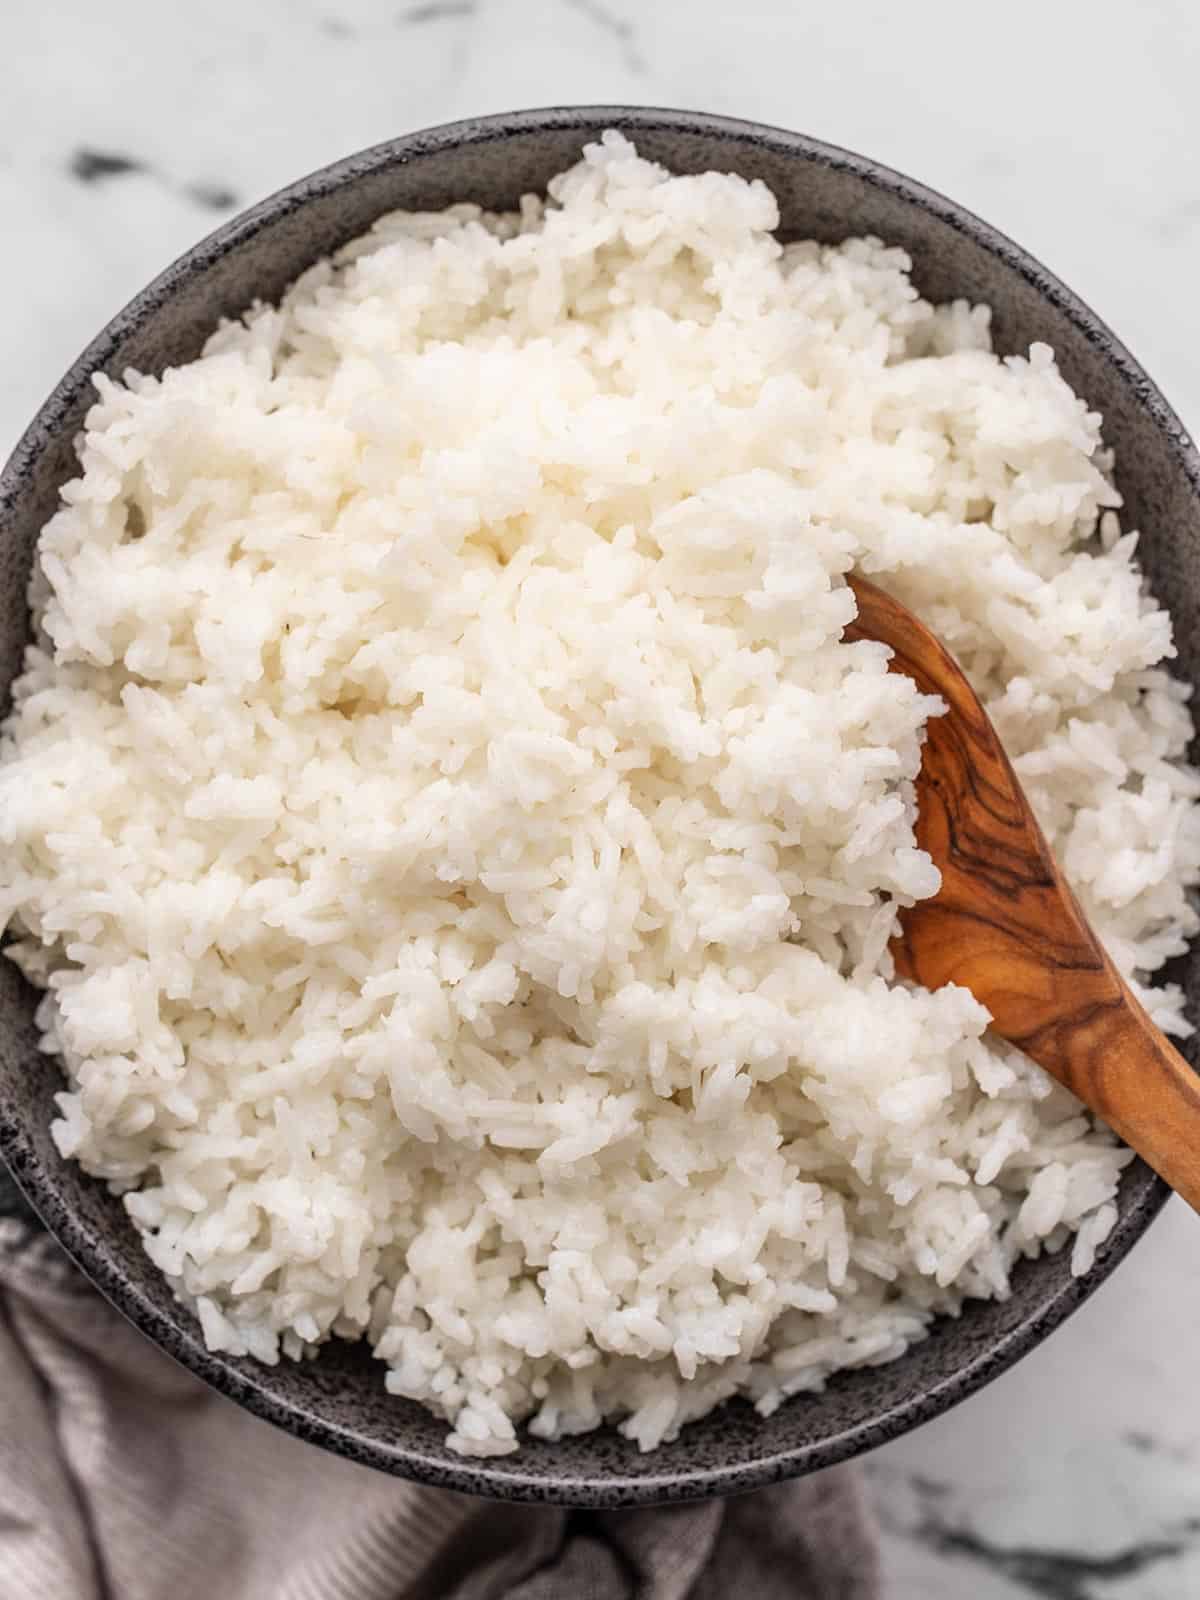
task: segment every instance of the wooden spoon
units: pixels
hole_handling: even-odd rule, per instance
[[[993,1031],[1016,1045],[1069,1088],[1191,1204],[1200,1211],[1200,1078],[1155,1027],[1095,937],[1052,855],[990,720],[956,661],[909,610],[862,577],[847,578],[858,602],[858,617],[845,631],[846,639],[876,639],[892,647],[891,670],[908,674],[924,692],[942,696],[949,711],[929,720],[917,790],[916,839],[942,872],[941,891],[901,913],[901,935],[892,946],[899,974],[933,990],[951,981],[964,986],[991,1012]]]

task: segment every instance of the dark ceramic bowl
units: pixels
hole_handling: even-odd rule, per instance
[[[644,154],[685,172],[725,169],[765,179],[779,197],[786,234],[830,241],[870,232],[909,251],[920,291],[937,302],[962,297],[991,304],[998,349],[1023,352],[1036,339],[1054,346],[1067,379],[1104,417],[1108,441],[1117,447],[1127,526],[1142,529],[1141,558],[1157,593],[1174,614],[1181,676],[1200,683],[1200,561],[1200,462],[1180,423],[1140,367],[1084,304],[1021,250],[966,211],[884,166],[792,133],[701,114],[587,107],[494,116],[406,136],[307,177],[227,224],[171,267],[106,327],[55,388],[0,478],[0,683],[10,684],[27,638],[25,588],[34,542],[74,464],[72,442],[91,399],[93,372],[156,371],[194,357],[214,323],[258,298],[273,300],[302,270],[394,208],[436,209],[464,198],[505,209],[578,158],[582,144],[609,126],[629,131]],[[178,1305],[144,1254],[116,1198],[56,1153],[48,1132],[58,1073],[36,1050],[32,994],[8,963],[0,963],[0,1147],[18,1181],[52,1231],[99,1287],[143,1332],[203,1378],[260,1416],[360,1462],[425,1482],[496,1497],[601,1507],[689,1499],[738,1491],[810,1471],[863,1452],[935,1416],[1003,1371],[1061,1323],[1113,1269],[1158,1212],[1168,1192],[1141,1162],[1127,1170],[1121,1187],[1119,1223],[1089,1275],[1072,1281],[1066,1254],[1022,1265],[1007,1303],[974,1305],[890,1366],[839,1375],[821,1395],[795,1398],[767,1421],[736,1401],[687,1428],[677,1442],[644,1456],[611,1429],[551,1444],[530,1440],[512,1457],[472,1463],[446,1449],[444,1425],[418,1406],[385,1395],[381,1369],[363,1345],[330,1344],[314,1362],[269,1367],[206,1352],[195,1317]],[[1175,971],[1200,1011],[1200,964],[1192,958]]]

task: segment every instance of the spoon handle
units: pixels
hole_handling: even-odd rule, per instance
[[[1200,1077],[1162,1034],[1090,934],[1065,884],[1058,884],[1052,899],[1039,885],[1013,897],[1011,884],[989,904],[981,889],[977,863],[972,874],[973,900],[966,904],[955,865],[943,864],[943,894],[904,913],[904,942],[892,946],[898,973],[932,989],[953,981],[968,987],[992,1014],[992,1030],[1018,1047],[1071,1090],[1195,1209],[1200,1212]]]
[[[1160,1032],[1125,983],[1110,969],[1113,990],[1108,997],[1068,994],[1058,1020],[1022,1046],[1027,1052],[1071,1089],[1195,1209],[1200,1211],[1200,1078]]]

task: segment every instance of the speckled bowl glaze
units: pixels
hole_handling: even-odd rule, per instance
[[[25,589],[35,539],[73,468],[72,442],[90,402],[92,373],[161,369],[192,358],[218,319],[277,296],[300,271],[395,207],[431,209],[466,199],[505,209],[576,159],[583,144],[608,126],[627,131],[644,154],[683,172],[723,169],[766,180],[780,199],[785,234],[831,241],[870,232],[909,251],[920,291],[936,301],[962,297],[991,304],[998,349],[1023,352],[1036,339],[1054,346],[1067,379],[1104,415],[1108,441],[1117,447],[1127,526],[1142,529],[1141,556],[1156,592],[1174,612],[1182,676],[1200,682],[1200,461],[1178,420],[1137,363],[1086,306],[1028,255],[965,210],[879,164],[793,133],[701,114],[601,106],[526,112],[472,120],[399,138],[303,179],[224,226],[172,266],[109,324],[61,380],[33,422],[0,479],[0,670],[6,694],[28,635]],[[363,1345],[330,1344],[315,1361],[271,1367],[206,1352],[196,1319],[176,1302],[144,1254],[116,1198],[56,1153],[48,1131],[58,1077],[54,1064],[36,1053],[32,994],[8,963],[0,963],[0,1148],[19,1183],[52,1231],[95,1283],[145,1334],[204,1379],[258,1415],[328,1449],[398,1475],[481,1495],[584,1506],[624,1506],[733,1493],[820,1468],[863,1452],[937,1415],[1009,1367],[1082,1303],[1143,1233],[1167,1197],[1165,1187],[1139,1162],[1123,1178],[1118,1226],[1087,1278],[1072,1281],[1065,1255],[1023,1265],[1007,1303],[974,1305],[890,1366],[841,1374],[818,1396],[797,1397],[766,1421],[736,1401],[687,1428],[679,1440],[645,1457],[611,1428],[550,1444],[530,1439],[514,1456],[475,1463],[447,1450],[444,1425],[418,1406],[385,1395],[382,1370]],[[1200,1012],[1200,957],[1191,957],[1174,971]]]

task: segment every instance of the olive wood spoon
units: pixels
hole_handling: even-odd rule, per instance
[[[901,933],[892,946],[898,974],[934,991],[950,981],[966,987],[991,1012],[993,1031],[1026,1052],[1097,1114],[1195,1209],[1200,1210],[1200,1078],[1156,1028],[1095,937],[1053,857],[990,720],[957,663],[929,630],[904,606],[858,575],[848,576],[859,610],[844,637],[883,641],[893,652],[890,667],[947,702],[947,714],[929,720],[917,786],[916,840],[942,872],[941,891],[901,912]]]

